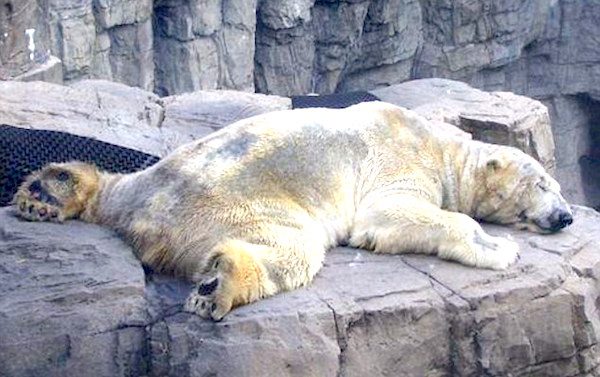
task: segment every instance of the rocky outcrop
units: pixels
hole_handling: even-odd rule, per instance
[[[47,376],[110,376],[143,375],[146,367],[143,353],[144,327],[150,319],[144,294],[146,285],[142,267],[127,246],[118,237],[103,229],[74,222],[65,227],[48,224],[38,228],[36,224],[19,222],[8,209],[0,209],[0,293],[0,333],[0,369],[2,376],[42,375]]]
[[[537,159],[551,173],[555,173],[555,148],[547,109],[540,102],[508,92],[483,92],[461,82],[443,79],[423,79],[414,80],[380,89],[370,91],[384,101],[396,104],[414,110],[429,120],[451,124],[470,134],[475,140],[517,147]]]
[[[597,305],[600,270],[600,214],[590,209],[576,207],[574,226],[556,235],[540,236],[496,226],[484,226],[492,234],[512,237],[522,246],[521,260],[506,271],[479,270],[425,256],[408,255],[402,256],[377,255],[353,249],[337,248],[328,254],[324,267],[310,287],[286,293],[233,311],[219,324],[182,312],[181,306],[192,285],[152,274],[146,277],[131,250],[109,230],[71,220],[64,225],[25,222],[16,218],[11,208],[0,209],[0,369],[6,377],[35,375],[58,376],[317,376],[450,375],[576,376],[598,374],[600,324]]]
[[[228,88],[254,92],[254,43],[256,24],[256,0],[159,0],[154,2],[155,48],[156,80],[155,91],[162,95],[174,94],[204,89]]]
[[[359,0],[334,2],[321,0],[236,1],[232,0],[147,0],[118,1],[110,0],[57,1],[36,0],[37,6],[11,0],[2,0],[0,11],[0,62],[6,77],[13,77],[54,55],[61,58],[64,78],[68,82],[89,78],[111,79],[165,95],[204,89],[227,88],[252,91],[256,82],[258,91],[283,95],[371,89],[421,77],[443,77],[464,80],[486,88],[511,90],[539,97],[560,94],[576,95],[584,92],[597,99],[598,74],[591,63],[599,61],[600,49],[593,36],[598,32],[595,2],[516,0],[499,2],[388,0]],[[32,48],[26,29],[35,30]]]
[[[120,145],[159,156],[164,156],[176,147],[243,118],[271,111],[290,108],[292,102],[287,98],[231,91],[208,91],[191,93],[178,96],[160,98],[155,94],[141,89],[103,80],[85,80],[67,86],[38,82],[25,83],[12,81],[0,82],[0,123],[29,128],[62,131]]]

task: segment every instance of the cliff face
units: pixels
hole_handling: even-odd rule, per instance
[[[333,1],[329,0],[130,0],[32,0],[28,1],[0,0],[0,60],[6,77],[16,76],[52,55],[61,58],[63,79],[67,82],[84,78],[110,79],[165,94],[173,94],[200,89],[225,88],[288,95],[374,88],[421,77],[447,77],[471,82],[485,88],[506,89],[541,97],[559,94],[575,95],[585,93],[594,99],[599,96],[600,71],[592,64],[600,61],[600,46],[595,37],[600,29],[600,3],[579,1],[513,0],[502,1],[362,0]],[[34,55],[32,60],[27,29],[34,29]]]
[[[0,0],[0,77],[72,82],[87,78],[109,79],[153,91],[162,96],[203,89],[223,88],[286,95],[304,94],[310,92],[324,93],[381,87],[415,78],[438,77],[457,79],[486,90],[507,90],[541,99],[549,108],[557,147],[557,178],[562,182],[570,201],[595,205],[600,203],[600,177],[594,176],[600,161],[600,133],[596,128],[600,81],[600,21],[600,3],[594,1],[538,0],[473,1],[469,0],[189,0],[77,0]],[[26,29],[35,29],[33,53]]]

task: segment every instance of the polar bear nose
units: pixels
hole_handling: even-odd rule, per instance
[[[573,220],[572,214],[564,210],[559,209],[553,212],[549,220],[551,227],[552,231],[557,231],[568,226],[568,225],[572,224]]]

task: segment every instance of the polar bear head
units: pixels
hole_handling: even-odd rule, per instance
[[[536,160],[516,148],[495,146],[492,152],[484,155],[480,162],[477,186],[477,204],[474,216],[480,220],[504,224],[511,224],[520,229],[525,229],[540,233],[548,233],[555,232],[569,225],[573,222],[572,212],[568,204],[561,194],[559,185]]]

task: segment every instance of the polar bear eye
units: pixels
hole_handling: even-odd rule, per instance
[[[536,188],[537,187],[543,191],[545,192],[548,191],[548,187],[545,183],[544,181],[540,181],[536,184]]]

